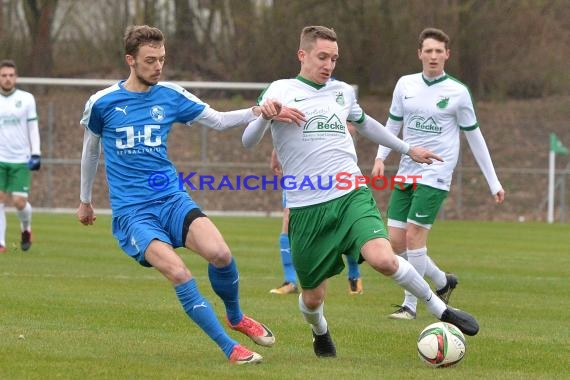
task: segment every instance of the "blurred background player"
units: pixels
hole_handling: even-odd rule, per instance
[[[473,154],[486,179],[491,192],[497,204],[503,203],[505,193],[495,172],[488,148],[479,127],[470,93],[467,87],[444,71],[445,63],[450,56],[449,37],[442,30],[427,27],[419,35],[418,57],[422,64],[422,72],[401,77],[395,87],[386,127],[396,136],[404,126],[402,139],[412,145],[422,145],[443,157],[443,161],[429,166],[417,164],[403,154],[401,158],[397,175],[410,180],[415,175],[417,186],[407,182],[403,189],[396,187],[391,194],[387,212],[390,241],[395,252],[409,261],[420,274],[429,278],[435,285],[437,295],[447,303],[452,292],[458,283],[457,277],[439,269],[427,253],[428,234],[451,187],[452,175],[458,159],[460,145],[459,132],[463,131]],[[389,317],[393,319],[415,319],[418,299],[406,290],[403,303]],[[384,161],[392,149],[380,145],[371,175],[384,175]]]
[[[283,215],[281,232],[279,238],[280,255],[284,277],[284,281],[281,286],[271,289],[269,293],[276,294],[293,294],[298,292],[297,281],[297,276],[293,265],[288,232],[289,216],[289,210],[286,206],[286,191],[283,189],[282,196]],[[363,287],[359,264],[355,259],[348,255],[346,257],[348,268],[348,291],[350,295],[359,295],[363,293]],[[270,167],[274,175],[282,176],[282,169],[276,154],[275,149],[272,151]]]
[[[20,247],[24,251],[29,250],[32,243],[32,232],[31,228],[32,216],[32,207],[28,200],[31,181],[31,171],[39,170],[41,165],[40,156],[40,139],[35,98],[31,93],[16,88],[17,74],[16,64],[11,60],[1,60],[0,65],[0,219],[0,253],[6,252],[6,224],[5,206],[7,195],[11,193],[11,200],[16,209],[20,221],[21,233]]]

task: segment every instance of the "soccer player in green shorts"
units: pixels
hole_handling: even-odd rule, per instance
[[[347,128],[347,122],[354,124],[358,133],[379,144],[388,146],[420,163],[430,164],[441,158],[424,148],[411,146],[390,133],[378,122],[364,112],[357,101],[354,89],[347,83],[331,78],[339,55],[336,34],[332,29],[322,26],[307,26],[302,31],[297,55],[301,65],[300,73],[296,78],[280,80],[271,83],[258,100],[262,114],[248,125],[242,137],[243,146],[250,148],[259,143],[267,129],[271,129],[273,144],[282,165],[284,175],[298,185],[287,187],[287,204],[290,209],[289,231],[293,261],[302,291],[299,297],[299,308],[306,321],[311,325],[314,351],[318,357],[335,357],[336,351],[324,313],[324,303],[328,278],[340,273],[344,267],[342,253],[349,255],[356,259],[363,259],[377,271],[390,278],[425,302],[431,313],[440,320],[454,324],[467,335],[475,335],[479,329],[477,321],[469,314],[448,306],[434,294],[425,280],[407,261],[393,253],[386,230],[370,190],[358,179],[363,177],[358,165],[354,144]],[[304,113],[304,119],[297,126],[282,122],[290,107]],[[354,180],[354,186],[344,186],[346,178]]]
[[[6,242],[5,238],[6,228],[5,203],[10,195],[20,220],[21,234],[20,246],[23,251],[29,250],[32,243],[31,221],[32,217],[32,207],[28,200],[30,185],[31,170],[39,170],[41,165],[40,160],[40,139],[35,98],[31,93],[16,88],[17,74],[16,64],[11,60],[1,60],[0,65],[0,253],[6,252]]]
[[[423,67],[422,72],[401,77],[396,84],[386,128],[397,136],[403,126],[403,140],[411,144],[428,147],[443,158],[443,162],[428,166],[418,165],[407,157],[402,155],[397,175],[409,179],[404,188],[396,187],[391,194],[388,207],[388,222],[390,241],[395,252],[409,261],[420,274],[429,278],[435,285],[437,295],[447,303],[452,292],[459,282],[454,274],[442,272],[427,254],[427,242],[428,234],[450,189],[453,171],[458,160],[460,143],[459,132],[463,131],[479,166],[498,205],[503,202],[505,193],[496,175],[488,149],[479,127],[469,90],[464,84],[444,72],[444,65],[449,56],[449,38],[443,31],[433,28],[427,28],[420,33],[418,55]],[[412,294],[405,291],[404,301],[389,317],[393,319],[407,320],[416,318],[417,298]],[[392,149],[387,146],[379,146],[377,157],[372,172],[373,177],[384,173],[384,161]],[[414,178],[416,187],[411,184],[409,178]]]

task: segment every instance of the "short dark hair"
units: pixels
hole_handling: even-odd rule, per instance
[[[146,25],[132,25],[127,27],[123,39],[125,51],[125,54],[134,56],[138,53],[139,49],[142,45],[149,45],[162,46],[165,42],[165,37],[160,29]]]
[[[336,33],[334,29],[323,26],[307,26],[302,29],[300,40],[300,44],[299,49],[306,50],[310,50],[317,39],[323,39],[331,41],[337,41],[337,37]]]
[[[430,38],[434,39],[437,41],[445,43],[445,48],[449,50],[450,39],[448,35],[440,29],[430,27],[425,29],[420,33],[418,41],[420,50],[422,49],[424,40]]]
[[[16,65],[14,61],[10,59],[3,59],[5,60],[0,61],[0,68],[8,67],[13,68],[16,70],[18,70],[17,69]]]

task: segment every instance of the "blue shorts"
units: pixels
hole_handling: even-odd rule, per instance
[[[124,252],[144,266],[151,266],[145,259],[145,253],[152,240],[159,240],[170,245],[174,248],[182,247],[185,243],[183,233],[183,227],[186,216],[191,210],[200,208],[186,192],[179,192],[167,197],[154,201],[148,205],[133,207],[128,214],[113,217],[112,224],[113,234]]]

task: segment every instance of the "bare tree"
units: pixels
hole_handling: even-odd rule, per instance
[[[51,75],[53,64],[53,49],[52,28],[56,9],[59,0],[27,0],[24,4],[25,17],[29,28],[31,41],[30,74],[38,76],[47,76]]]

